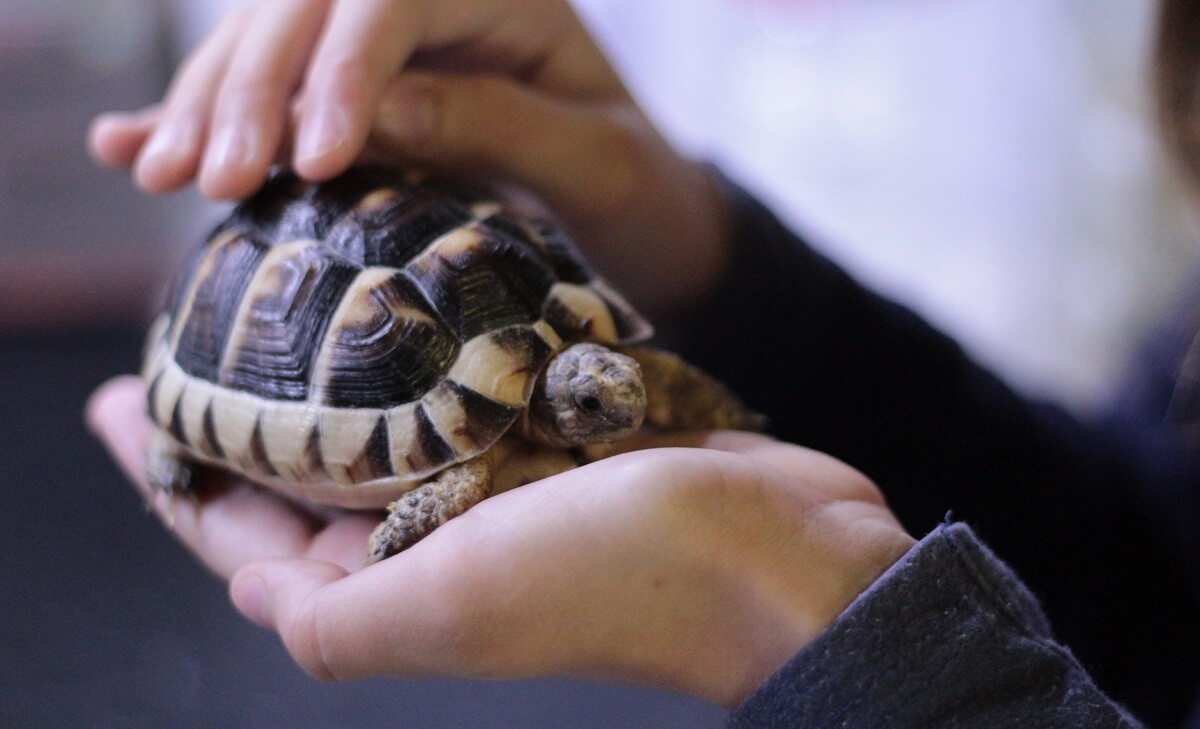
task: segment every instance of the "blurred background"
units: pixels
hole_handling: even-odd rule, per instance
[[[929,316],[1020,389],[1087,411],[1102,404],[1130,347],[1196,257],[1195,234],[1160,159],[1149,114],[1146,58],[1155,3],[1075,0],[839,0],[574,0],[652,116],[684,150],[712,160],[768,201],[818,248],[870,283]],[[244,623],[229,607],[221,584],[204,574],[142,508],[80,423],[85,394],[106,377],[136,368],[143,324],[166,268],[213,223],[220,210],[189,192],[155,200],[136,193],[125,176],[91,166],[83,146],[88,119],[102,110],[135,108],[159,98],[175,63],[231,2],[172,0],[0,0],[0,415],[8,456],[0,461],[0,578],[6,586],[0,641],[0,726],[337,726],[718,727],[724,712],[679,696],[572,682],[371,681],[341,686],[316,685],[296,670],[272,637]]]

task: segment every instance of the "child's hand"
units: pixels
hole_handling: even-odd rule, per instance
[[[364,569],[367,537],[379,517],[352,514],[321,522],[277,497],[233,478],[208,482],[199,503],[185,499],[155,504],[181,540],[218,574],[231,581],[232,600],[249,618],[278,633],[296,661],[312,675],[329,681],[374,675],[512,677],[570,675],[669,688],[733,707],[843,611],[850,601],[913,545],[868,479],[833,458],[754,434],[729,432],[648,439],[626,447],[656,448],[618,455],[490,498],[444,525],[409,550]],[[145,443],[152,427],[145,414],[143,386],[137,378],[122,378],[99,389],[88,408],[92,426],[143,494],[150,498],[143,471]]]
[[[567,5],[556,1],[475,0],[452,3],[418,0],[270,0],[230,13],[182,65],[152,122],[111,116],[98,123],[93,144],[100,158],[117,164],[132,164],[139,183],[154,193],[174,189],[197,177],[205,193],[216,198],[243,198],[261,184],[270,165],[294,143],[293,163],[299,173],[313,179],[326,179],[345,169],[363,148],[388,82],[403,68],[432,64],[461,71],[507,74],[547,93],[593,101],[625,98],[622,85]],[[289,118],[294,122],[295,139],[288,138]]]
[[[315,180],[333,177],[365,154],[395,163],[414,163],[459,175],[484,176],[531,190],[559,217],[586,249],[593,263],[651,317],[659,317],[686,309],[715,286],[728,258],[726,210],[708,170],[677,155],[642,113],[565,0],[275,0],[231,13],[182,65],[162,103],[133,114],[109,114],[96,119],[90,134],[93,155],[107,165],[132,168],[136,182],[149,192],[169,192],[197,179],[204,194],[217,199],[241,199],[259,188],[273,163],[289,161],[300,175]]]

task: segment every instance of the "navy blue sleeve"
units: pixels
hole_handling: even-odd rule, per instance
[[[924,539],[863,594],[831,625],[752,695],[730,716],[729,726],[735,729],[761,729],[769,727],[877,727],[927,729],[939,726],[1100,728],[1139,726],[1126,712],[1103,695],[1069,651],[1057,644],[1036,601],[1013,575],[962,525],[940,527]]]
[[[724,283],[703,306],[669,329],[669,344],[724,381],[772,420],[772,432],[782,439],[822,450],[860,469],[875,481],[910,534],[926,534],[950,511],[967,523],[1018,573],[1041,602],[1060,639],[1079,657],[1101,687],[1151,725],[1178,726],[1185,720],[1200,684],[1200,532],[1199,460],[1167,432],[1128,426],[1129,417],[1086,422],[1053,405],[1024,398],[974,360],[955,342],[908,309],[865,288],[787,228],[753,198],[729,184],[735,252]]]

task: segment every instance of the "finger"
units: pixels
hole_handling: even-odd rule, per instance
[[[351,164],[365,145],[374,112],[386,81],[412,53],[425,30],[429,4],[383,0],[343,0],[334,6],[306,78],[294,165],[301,175],[313,180],[326,179],[342,171]]]
[[[434,658],[438,651],[425,651],[427,633],[419,630],[420,596],[427,595],[427,586],[413,580],[415,576],[394,568],[402,558],[398,557],[349,577],[343,567],[313,559],[274,559],[252,563],[234,575],[230,585],[231,602],[251,621],[277,632],[295,661],[309,674],[321,680],[349,679],[389,672],[412,676],[423,674],[395,660],[395,654],[410,654],[421,651]]]
[[[154,427],[145,414],[144,390],[140,378],[125,376],[103,384],[90,399],[87,406],[87,422],[135,485],[172,531],[214,571],[227,578],[246,563],[266,557],[306,555],[311,547],[316,524],[313,519],[297,511],[281,499],[243,482],[206,472],[206,481],[198,486],[206,492],[200,501],[183,496],[169,498],[153,493],[146,483],[144,465],[146,446]],[[359,536],[361,546],[366,536]]]
[[[338,677],[327,663],[319,629],[316,598],[321,590],[346,576],[346,571],[336,565],[318,560],[282,559],[256,563],[236,573],[230,581],[230,599],[244,616],[261,626],[278,632],[293,659],[309,674],[321,680],[332,680]]]
[[[90,153],[96,161],[107,166],[117,168],[130,168],[142,147],[161,119],[161,106],[153,105],[133,113],[109,113],[100,115],[93,120],[88,131],[88,144]]]
[[[565,102],[499,76],[453,76],[408,72],[395,79],[386,90],[373,126],[375,142],[403,158],[446,171],[492,174],[515,182],[539,195],[555,212],[566,218],[593,218],[603,215],[608,207],[622,204],[637,189],[646,149],[637,133],[601,107]]]
[[[90,429],[99,437],[124,472],[145,495],[150,494],[145,480],[144,467],[145,449],[153,428],[145,414],[145,401],[142,380],[136,376],[127,375],[114,378],[101,385],[90,397],[85,407],[85,417]]]
[[[160,122],[141,150],[134,165],[134,178],[146,191],[158,193],[176,189],[193,179],[197,171],[216,92],[223,77],[231,55],[242,33],[249,11],[239,10],[228,14],[214,31],[188,59],[177,74],[166,97]]]
[[[363,149],[382,91],[391,76],[416,58],[458,71],[485,71],[523,80],[548,91],[579,99],[629,99],[622,84],[571,9],[565,3],[515,3],[475,0],[466,12],[456,3],[419,3],[382,0],[341,0],[335,7],[307,77],[304,92],[305,106],[294,165],[302,176],[323,180],[345,169]]]
[[[276,157],[287,121],[290,100],[298,87],[325,20],[330,0],[278,0],[263,4],[249,20],[218,90],[210,128],[209,140],[199,179],[200,188],[207,196],[217,199],[237,199],[249,195],[261,185]]]

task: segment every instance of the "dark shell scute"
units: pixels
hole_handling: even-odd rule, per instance
[[[398,184],[399,179],[395,173],[380,168],[363,168],[354,172],[316,185],[309,184],[290,171],[277,173],[271,177],[255,195],[239,204],[225,221],[219,225],[209,238],[214,238],[226,231],[253,232],[268,244],[285,243],[296,240],[323,240],[337,221],[349,212],[364,196],[381,187]]]
[[[505,211],[500,211],[486,218],[482,223],[488,228],[508,237],[526,241],[532,246],[539,249],[551,267],[558,279],[570,283],[585,284],[593,279],[595,275],[568,236],[547,221],[537,219],[529,221],[522,220]]]
[[[311,189],[306,187],[304,181],[291,173],[273,175],[255,195],[235,207],[228,218],[215,229],[209,238],[214,238],[227,231],[252,232],[269,244],[301,239],[322,239],[334,220],[344,212],[345,205],[330,204],[313,206]]]
[[[182,412],[183,397],[182,399],[182,392],[172,409],[172,414],[168,428],[168,432],[177,440],[182,443],[188,444],[189,440],[187,439],[183,425]]]
[[[642,341],[650,336],[652,330],[648,322],[626,305],[619,305],[608,297],[600,295],[613,321],[619,341],[624,342]]]
[[[204,245],[195,248],[189,256],[178,277],[173,280],[167,290],[164,310],[173,319],[180,310],[185,294],[188,290],[208,252],[208,245]]]
[[[196,288],[190,309],[179,314],[186,317],[175,354],[176,360],[185,373],[216,383],[221,358],[235,319],[235,315],[249,283],[266,252],[266,246],[249,236],[240,236],[213,251],[211,263],[207,270],[198,272],[203,278],[195,283]]]
[[[357,298],[353,304],[360,312],[329,331],[322,354],[329,374],[323,386],[323,403],[335,407],[387,408],[416,400],[443,378],[457,356],[461,343],[437,318],[411,282],[398,274],[371,288],[355,284],[345,295]]]
[[[390,477],[395,475],[390,455],[387,418],[380,416],[359,458],[352,464],[350,469],[353,479],[357,482],[366,482]]]
[[[253,465],[258,472],[273,476],[279,475],[269,458],[266,449],[262,428],[262,420],[261,413],[255,423],[249,446],[249,456]]]
[[[163,426],[163,423],[158,422],[158,398],[160,385],[166,370],[159,372],[148,385],[146,391],[147,409],[147,413],[150,418],[156,425]]]
[[[444,385],[458,400],[465,416],[457,434],[464,436],[481,448],[494,442],[509,428],[519,415],[519,409],[495,401],[469,387],[448,379]]]
[[[435,239],[469,221],[471,217],[467,208],[455,201],[423,189],[384,189],[392,195],[377,207],[364,210],[356,209],[345,214],[330,230],[325,243],[335,253],[364,266],[377,266],[402,267],[420,253]]]
[[[453,463],[457,460],[457,455],[453,448],[438,432],[422,404],[416,408],[416,452],[409,455],[411,465],[417,466],[415,470],[430,470],[444,467]]]
[[[221,385],[279,400],[302,400],[308,397],[311,370],[328,323],[326,312],[332,312],[359,271],[356,267],[327,256],[313,246],[297,249],[297,253],[275,261],[256,287],[245,294],[251,299],[237,348],[221,377]]]
[[[206,406],[203,416],[203,423],[202,423],[204,439],[201,450],[208,452],[211,456],[224,459],[225,455],[217,436],[213,408],[213,403],[211,400]]]
[[[585,284],[591,281],[595,275],[568,236],[545,221],[534,221],[534,226],[542,240],[545,250],[545,254],[550,261],[559,279],[568,283]]]
[[[493,332],[489,337],[492,343],[513,354],[516,360],[527,362],[531,371],[537,371],[547,362],[553,351],[548,343],[532,329],[524,327],[513,327]]]
[[[425,295],[463,342],[481,334],[516,324],[527,324],[539,319],[543,302],[556,279],[552,271],[534,248],[527,242],[485,228],[477,229],[478,238],[474,244],[455,248],[445,253],[435,248],[409,265],[404,272]]]
[[[310,431],[305,447],[304,452],[306,466],[306,470],[309,474],[325,476],[329,476],[326,466],[320,440],[321,439],[319,421]]]
[[[552,297],[547,299],[543,307],[542,317],[555,331],[561,337],[565,340],[577,338],[587,338],[589,334],[589,324],[583,320],[560,300]]]

